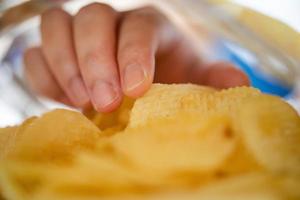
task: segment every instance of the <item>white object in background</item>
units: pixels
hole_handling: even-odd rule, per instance
[[[244,6],[251,8],[269,16],[277,19],[285,23],[296,30],[300,32],[300,1],[298,0],[245,0],[232,0],[232,1]]]
[[[0,99],[0,127],[10,126],[15,125],[19,123],[23,120],[23,116],[17,111],[10,107],[4,102]]]

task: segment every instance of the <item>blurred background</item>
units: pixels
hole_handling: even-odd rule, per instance
[[[125,10],[138,7],[147,4],[152,4],[160,9],[186,34],[194,40],[201,55],[208,60],[227,60],[234,63],[249,75],[252,85],[264,92],[280,96],[284,98],[293,106],[300,111],[300,9],[300,1],[296,0],[189,0],[157,0],[153,1],[141,0],[106,0],[97,2],[105,2],[120,10]],[[19,123],[25,118],[32,115],[38,115],[52,108],[65,106],[34,95],[26,86],[23,76],[23,63],[22,59],[23,53],[26,48],[40,43],[39,26],[39,14],[53,6],[62,6],[70,12],[74,13],[83,6],[94,1],[88,0],[0,0],[0,127]]]

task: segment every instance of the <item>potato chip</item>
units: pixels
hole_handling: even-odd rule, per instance
[[[272,174],[257,172],[247,173],[242,175],[230,177],[217,182],[212,182],[199,188],[195,188],[176,190],[167,190],[150,193],[133,193],[118,195],[106,196],[102,196],[101,199],[112,200],[122,200],[126,199],[135,200],[141,199],[148,200],[154,200],[158,199],[163,200],[199,200],[197,199],[206,200],[251,200],[255,199],[268,200],[277,200],[296,199],[300,198],[298,189],[295,187],[299,187],[299,181],[294,178],[290,177],[273,176]],[[81,199],[92,200],[100,198],[100,196],[93,193],[89,193],[84,196],[80,196],[83,194],[73,193],[68,194],[49,192],[43,195],[44,198],[39,198],[39,200],[51,199],[49,197],[55,198],[57,200]]]
[[[300,174],[300,118],[297,113],[293,108],[278,97],[265,95],[261,96],[250,98],[240,110],[240,114],[236,121],[235,121],[240,128],[246,146],[260,164],[273,171],[280,172],[292,172]]]
[[[75,165],[61,170],[50,172],[49,181],[49,189],[57,193],[68,195],[76,194],[78,196],[85,196],[94,195],[103,196],[120,194],[133,192],[135,191],[142,190],[147,180],[136,171],[125,163],[113,157],[103,154],[99,155],[87,154],[81,154]]]
[[[18,138],[16,142],[14,151],[10,153],[9,157],[13,158],[34,160],[39,161],[46,160],[67,159],[72,151],[84,148],[88,148],[92,147],[95,141],[99,138],[100,130],[86,118],[79,113],[73,111],[58,109],[45,114],[41,117],[33,121],[23,132]]]
[[[0,161],[6,157],[10,152],[14,150],[15,146],[16,143],[23,133],[26,128],[32,124],[32,123],[36,118],[37,117],[33,117],[26,119],[20,126],[8,127],[4,129],[0,130]]]
[[[132,110],[130,118],[129,126],[134,127],[146,124],[148,120],[167,118],[179,112],[195,111],[195,109],[200,112],[202,107],[202,111],[209,109],[210,103],[211,95],[215,90],[211,88],[207,87],[202,87],[191,84],[184,84],[178,85],[174,84],[170,85],[157,84],[153,84],[150,90],[141,98],[136,101]]]
[[[242,86],[244,87],[238,87],[230,88],[225,90],[221,90],[220,92],[215,93],[215,103],[216,105],[214,109],[214,112],[220,113],[224,112],[229,114],[234,115],[240,107],[239,106],[250,97],[259,96],[261,95],[260,91],[254,88],[248,87]]]
[[[127,126],[131,109],[134,103],[134,100],[130,98],[126,97],[125,97],[121,105],[117,110],[110,113],[99,113],[94,110],[85,110],[84,113],[92,122],[98,126],[101,130],[106,131],[106,129],[109,129],[110,134],[112,134],[119,131],[124,129]]]
[[[32,196],[41,185],[47,171],[48,165],[38,165],[31,162],[7,161],[1,165],[0,170],[0,186],[3,190],[3,194],[7,199],[18,200],[22,200],[31,199]]]
[[[193,115],[189,117],[180,115],[177,119],[167,120],[169,119],[163,120],[143,128],[128,129],[124,132],[112,137],[112,144],[115,151],[120,152],[135,162],[138,166],[147,169],[166,172],[175,171],[197,170],[200,171],[210,171],[218,167],[231,153],[235,146],[235,136],[230,127],[229,119],[225,116],[221,116],[211,117],[206,124],[202,124],[198,123],[198,119]]]
[[[37,118],[38,117],[35,116],[31,117],[25,120],[22,124],[18,126],[16,133],[17,138],[16,139],[20,137],[25,131],[28,127],[30,127]]]
[[[38,199],[45,196],[45,195],[65,197],[61,199],[71,199],[74,197],[82,197],[82,199],[89,199],[89,197],[97,197],[103,199],[110,197],[118,197],[122,199],[128,195],[144,195],[158,192],[162,190],[167,190],[167,188],[173,188],[179,186],[175,179],[171,180],[167,179],[169,177],[156,176],[159,174],[149,174],[136,168],[128,163],[104,154],[99,155],[85,154],[81,154],[78,161],[77,159],[74,165],[65,167],[55,170],[47,170],[47,183],[45,188],[37,192]],[[206,178],[204,176],[200,178]]]
[[[217,182],[213,182],[199,189],[198,191],[188,192],[181,194],[176,194],[172,196],[175,198],[159,198],[162,199],[178,199],[199,200],[197,199],[206,200],[251,200],[255,199],[270,200],[275,200],[298,199],[295,197],[300,197],[296,194],[291,194],[284,189],[283,182],[283,178],[266,173],[255,172],[251,173],[247,173],[242,175],[230,177]]]
[[[167,85],[155,84],[143,97],[135,102],[130,118],[129,127],[136,127],[147,123],[148,121],[157,120],[164,118],[168,118],[177,113],[183,113],[185,112],[201,114],[204,119],[213,113],[221,113],[234,114],[239,105],[246,99],[252,96],[256,96],[260,94],[259,90],[248,87],[237,87],[225,90],[221,90],[220,92],[208,87],[202,87],[190,84],[175,85]]]
[[[7,153],[9,150],[13,139],[16,131],[17,129],[17,127],[7,127],[5,128],[0,128],[0,160],[2,160],[7,154]]]
[[[240,138],[238,138],[238,144],[235,148],[234,152],[232,154],[229,159],[227,159],[225,163],[217,170],[216,175],[216,176],[221,178],[228,177],[228,176],[242,174],[251,172],[256,171],[263,171],[264,169],[256,160],[254,156],[244,147]]]

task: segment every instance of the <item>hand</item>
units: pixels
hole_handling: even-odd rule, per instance
[[[47,11],[42,15],[41,26],[42,46],[27,50],[24,57],[26,77],[31,88],[37,93],[61,102],[78,107],[83,107],[92,104],[97,111],[104,112],[109,112],[117,108],[120,104],[124,94],[135,98],[144,94],[149,88],[152,82],[174,83],[189,82],[223,88],[250,84],[245,74],[228,63],[221,62],[208,64],[201,61],[192,46],[168,20],[165,16],[153,8],[147,7],[125,12],[117,12],[106,4],[94,3],[83,8],[73,17],[61,9],[55,8]]]

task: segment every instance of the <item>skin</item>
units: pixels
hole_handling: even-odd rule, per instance
[[[225,62],[203,63],[190,43],[163,14],[151,7],[147,7],[120,13],[107,5],[99,3],[94,3],[80,9],[76,15],[72,16],[60,8],[54,8],[45,12],[41,18],[41,29],[42,43],[40,47],[34,47],[27,50],[24,55],[25,73],[29,85],[36,93],[76,107],[82,108],[92,105],[98,112],[110,112],[117,108],[120,104],[124,95],[136,98],[142,96],[150,87],[152,82],[169,83],[181,83],[190,82],[203,85],[208,85],[218,88],[225,88],[243,85],[249,85],[249,81],[246,75],[231,64]]]

